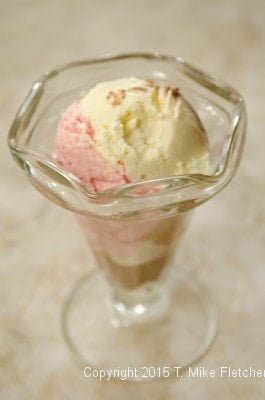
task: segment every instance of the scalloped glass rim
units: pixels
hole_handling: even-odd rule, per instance
[[[89,60],[76,61],[62,65],[39,77],[35,82],[20,108],[10,129],[8,137],[8,143],[14,157],[21,167],[30,174],[30,161],[38,162],[50,169],[70,183],[72,187],[78,190],[81,196],[85,196],[88,201],[97,202],[97,206],[110,206],[125,199],[139,203],[137,199],[141,201],[141,208],[150,207],[153,198],[164,196],[163,204],[176,203],[178,190],[185,189],[186,195],[180,201],[193,199],[197,205],[205,201],[220,191],[232,178],[236,170],[241,157],[246,129],[246,112],[243,98],[236,90],[221,80],[213,77],[188,63],[179,57],[164,55],[156,53],[132,53],[106,56]],[[183,74],[197,82],[202,86],[227,100],[235,105],[235,110],[228,129],[225,142],[217,166],[211,175],[193,174],[175,175],[157,179],[152,179],[116,186],[98,193],[90,192],[86,186],[73,174],[37,153],[20,146],[19,135],[27,125],[27,120],[33,115],[44,90],[46,82],[52,79],[62,72],[72,68],[123,59],[136,58],[155,60],[160,60],[176,64]],[[159,189],[152,192],[150,190],[145,193],[140,189],[152,187]],[[196,192],[196,196],[192,195]],[[74,208],[65,206],[67,208]]]

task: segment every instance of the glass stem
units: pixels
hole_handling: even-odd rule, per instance
[[[160,311],[164,310],[168,302],[168,293],[163,282],[160,281],[148,282],[135,289],[128,289],[118,286],[119,285],[112,286],[112,306],[114,306],[115,315],[121,323],[139,322],[148,319],[148,316],[160,315]]]

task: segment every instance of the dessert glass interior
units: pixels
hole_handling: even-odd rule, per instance
[[[96,267],[75,285],[65,302],[62,313],[62,326],[65,337],[71,349],[85,367],[116,371],[128,371],[126,379],[136,381],[166,378],[197,361],[207,350],[214,339],[216,328],[216,310],[204,287],[194,281],[174,262],[176,251],[192,210],[215,195],[232,179],[240,160],[246,129],[246,118],[244,100],[233,88],[193,67],[180,58],[155,54],[126,54],[76,62],[64,65],[42,76],[35,82],[17,114],[9,133],[9,145],[14,158],[27,174],[30,181],[42,194],[61,206],[74,212],[95,255]],[[154,80],[156,84],[178,86],[183,95],[196,111],[202,121],[208,137],[211,166],[209,174],[186,174],[147,180],[115,187],[98,193],[93,193],[75,176],[54,161],[54,144],[57,126],[62,114],[73,101],[84,94],[99,82],[130,76]],[[113,378],[121,378],[121,373],[115,372]]]

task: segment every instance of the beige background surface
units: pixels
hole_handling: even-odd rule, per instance
[[[101,383],[96,380],[86,380],[71,358],[61,335],[59,317],[63,300],[74,282],[87,270],[90,259],[83,237],[72,215],[46,200],[32,188],[10,157],[6,144],[6,135],[13,117],[31,84],[40,73],[57,65],[72,60],[93,57],[104,53],[157,50],[166,53],[179,55],[206,70],[220,76],[239,90],[246,99],[249,117],[248,138],[240,170],[233,182],[222,194],[198,209],[181,250],[180,259],[185,261],[192,273],[213,288],[220,312],[220,326],[217,338],[211,350],[200,363],[207,368],[217,369],[221,366],[265,368],[265,345],[264,298],[265,274],[264,227],[265,165],[264,148],[265,144],[264,123],[265,63],[265,0],[201,0],[178,1],[174,0],[109,0],[55,0],[51,1],[25,0],[0,0],[0,129],[1,134],[0,173],[1,177],[0,194],[1,229],[0,256],[0,398],[4,400],[113,399],[155,399],[262,399],[265,395],[265,378],[204,379],[190,380],[186,376],[179,380],[156,384]]]

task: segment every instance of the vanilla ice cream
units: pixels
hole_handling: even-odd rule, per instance
[[[208,157],[207,138],[197,115],[175,87],[167,86],[156,86],[153,81],[131,77],[100,83],[92,89],[83,97],[70,106],[63,116],[58,129],[56,143],[56,158],[60,164],[75,174],[95,191],[99,191],[119,184],[153,178],[157,178],[186,173],[206,173],[208,169]]]

